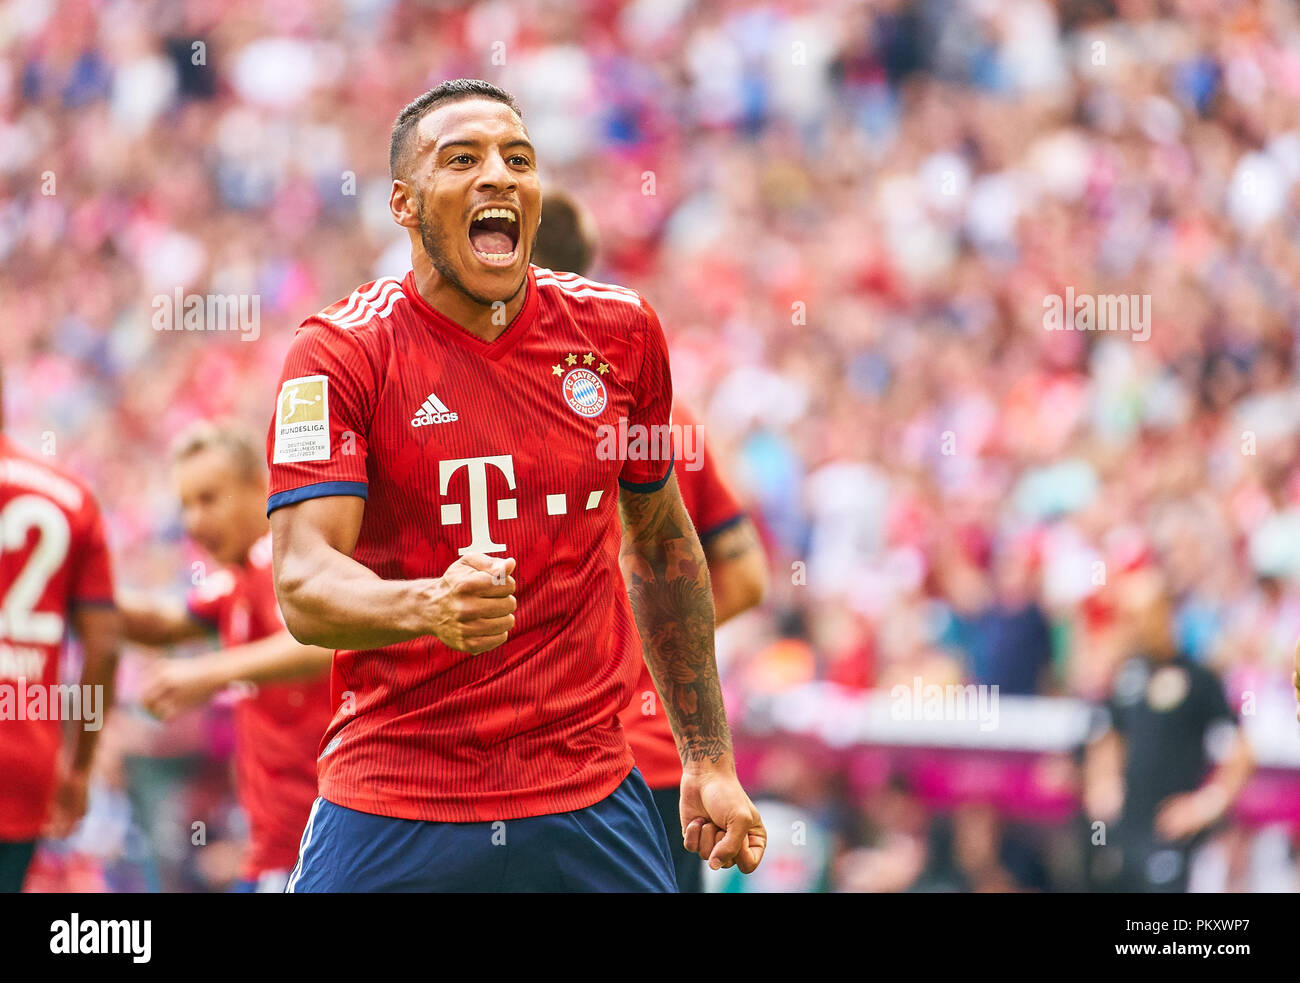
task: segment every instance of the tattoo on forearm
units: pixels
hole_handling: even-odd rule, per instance
[[[673,478],[663,489],[652,494],[624,493],[619,498],[623,527],[622,563],[631,605],[642,641],[645,660],[660,692],[684,762],[717,761],[732,750],[714,654],[714,613],[707,563]]]

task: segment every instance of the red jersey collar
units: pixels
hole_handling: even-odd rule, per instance
[[[525,299],[522,307],[501,335],[491,343],[484,341],[432,307],[415,287],[413,270],[408,271],[401,285],[404,293],[411,302],[413,308],[420,317],[445,336],[459,344],[489,359],[498,360],[511,350],[529,330],[535,320],[538,306],[538,290],[534,277],[534,267],[530,264],[527,270],[525,285]]]

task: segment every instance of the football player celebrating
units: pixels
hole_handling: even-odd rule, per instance
[[[336,647],[332,683],[338,703],[319,764],[320,795],[308,822],[288,890],[676,890],[666,837],[616,715],[630,701],[641,663],[619,639],[635,618],[685,766],[682,788],[683,837],[710,865],[752,871],[761,860],[767,834],[736,773],[713,651],[714,612],[705,557],[665,455],[611,453],[612,435],[666,431],[672,395],[665,338],[653,308],[633,290],[536,269],[528,263],[542,205],[536,155],[511,96],[486,82],[459,79],[434,88],[401,112],[392,131],[390,211],[412,240],[412,271],[366,285],[304,322],[289,350],[268,441],[276,585],[288,627],[302,642]]]

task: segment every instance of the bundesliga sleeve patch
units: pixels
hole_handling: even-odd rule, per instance
[[[328,376],[316,375],[286,380],[280,391],[277,404],[273,464],[326,460],[330,459],[330,425],[328,405]]]

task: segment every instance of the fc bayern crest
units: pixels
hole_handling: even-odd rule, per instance
[[[584,417],[595,417],[603,411],[607,404],[607,390],[600,376],[591,370],[579,367],[569,371],[563,378],[562,389],[565,400],[573,411]]]

